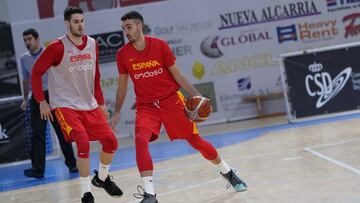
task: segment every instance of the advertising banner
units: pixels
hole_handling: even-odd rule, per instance
[[[128,41],[121,30],[121,16],[126,12],[133,10],[139,11],[144,17],[146,34],[163,39],[168,43],[177,59],[176,63],[189,81],[198,87],[201,92],[212,99],[215,111],[202,125],[251,118],[258,116],[255,102],[247,101],[243,98],[250,96],[263,95],[283,92],[279,59],[280,54],[358,41],[360,37],[358,30],[359,2],[336,0],[331,1],[299,0],[256,1],[250,1],[245,4],[237,0],[218,1],[214,0],[174,0],[153,3],[129,6],[85,13],[85,29],[87,34],[96,38],[100,49],[100,54],[102,86],[108,107],[112,112],[115,105],[115,100],[118,74],[114,56],[116,50]],[[67,32],[62,17],[54,15],[58,17],[41,20],[14,22],[12,26],[17,59],[25,50],[21,34],[26,28],[32,27],[38,30],[42,41],[48,42],[53,40]],[[123,107],[121,121],[117,128],[120,136],[128,136],[133,133],[135,112],[134,107],[135,98],[132,85],[130,83],[127,98]],[[280,98],[263,101],[263,111],[267,113],[285,111],[285,100]]]
[[[329,48],[325,50],[291,56],[284,58],[284,65],[286,76],[288,95],[291,108],[290,112],[293,117],[297,119],[314,116],[325,115],[333,113],[337,113],[356,110],[360,109],[360,62],[356,59],[360,54],[360,43],[356,46],[337,48]]]

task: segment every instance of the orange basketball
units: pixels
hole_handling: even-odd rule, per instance
[[[190,120],[197,122],[201,122],[206,120],[209,116],[212,111],[212,106],[209,99],[204,97],[199,96],[195,96],[191,98],[187,100],[186,99],[185,106],[186,107],[185,109],[188,116]]]

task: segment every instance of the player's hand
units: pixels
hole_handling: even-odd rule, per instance
[[[26,110],[27,106],[27,102],[28,101],[24,100],[21,105],[21,108],[24,112]]]
[[[54,121],[51,111],[50,105],[45,101],[41,101],[40,104],[40,109],[41,119],[45,120],[49,120]]]
[[[107,109],[107,106],[104,104],[99,106],[102,112],[106,118],[107,119],[109,119],[109,113]]]
[[[115,131],[116,131],[115,128],[116,124],[119,122],[120,118],[120,112],[115,112],[112,118],[111,123],[111,128]]]

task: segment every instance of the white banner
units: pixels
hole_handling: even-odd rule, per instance
[[[245,4],[237,0],[218,1],[214,0],[183,0],[179,1],[166,1],[155,4],[150,4],[86,13],[86,26],[87,34],[98,36],[97,40],[104,49],[104,62],[101,67],[103,89],[109,108],[114,106],[117,83],[117,71],[115,63],[111,61],[111,48],[120,45],[115,42],[124,40],[120,27],[120,17],[129,10],[136,10],[143,14],[148,34],[163,38],[168,42],[177,58],[177,63],[189,80],[196,85],[203,94],[211,98],[216,110],[206,123],[214,123],[254,117],[257,113],[255,104],[242,101],[245,96],[257,95],[282,92],[278,58],[280,54],[288,52],[351,42],[359,40],[359,2],[345,3],[340,0],[325,1],[305,0],[296,0],[250,1]],[[27,28],[32,27],[38,30],[42,41],[50,41],[66,33],[62,17],[58,17],[47,20],[13,23],[13,30],[17,59],[25,50],[22,39],[22,32]],[[125,105],[122,110],[122,121],[118,128],[122,136],[126,136],[132,133],[134,129],[134,94],[131,86]],[[278,100],[266,101],[264,107],[266,112],[285,111],[284,100]]]

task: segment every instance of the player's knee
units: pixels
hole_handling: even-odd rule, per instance
[[[151,137],[152,133],[150,130],[142,128],[136,130],[135,139],[135,144],[138,145],[148,145],[149,141]]]
[[[200,137],[199,135],[193,135],[186,139],[191,146],[196,149],[199,150],[202,148],[203,141]]]
[[[104,152],[112,154],[113,152],[114,154],[116,150],[117,150],[119,145],[118,142],[117,137],[116,139],[115,135],[114,135],[106,137],[102,142],[103,148],[103,150]]]
[[[84,141],[80,141],[76,142],[77,148],[77,156],[80,158],[89,158],[89,156],[90,146],[89,141],[85,140]]]
[[[77,133],[71,137],[73,137],[75,142],[77,146],[77,156],[80,158],[87,158],[89,157],[90,145],[87,134],[84,132],[77,132],[73,131],[70,133]]]

